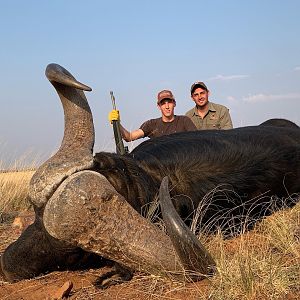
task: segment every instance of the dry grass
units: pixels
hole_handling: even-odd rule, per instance
[[[217,235],[209,241],[209,248],[216,260],[218,268],[218,274],[211,279],[211,299],[225,300],[244,299],[288,299],[286,295],[300,294],[300,203],[289,210],[283,210],[265,219],[257,225],[255,229],[240,236],[232,240],[224,240],[221,235]]]
[[[266,218],[257,224],[254,229],[239,236],[233,239],[224,239],[220,233],[213,236],[200,236],[200,239],[215,259],[217,266],[217,274],[211,278],[207,279],[205,285],[199,285],[199,283],[185,285],[178,283],[168,283],[164,280],[152,277],[152,285],[147,286],[151,291],[152,299],[180,299],[173,295],[183,294],[182,298],[205,300],[209,299],[220,300],[247,300],[262,299],[266,300],[289,299],[300,299],[300,202],[297,205],[290,209],[281,210]],[[142,288],[145,289],[145,281]]]
[[[189,299],[241,300],[266,299],[300,299],[300,202],[291,209],[280,211],[262,221],[251,231],[247,232],[232,240],[225,240],[220,233],[213,236],[200,236],[200,238],[214,257],[217,263],[217,274],[211,278],[207,279],[205,285],[197,283],[185,285],[181,283],[171,282],[152,276],[135,276],[131,282],[122,287],[132,288],[144,295],[144,299],[184,299],[189,295]],[[7,211],[22,210],[29,207],[27,196],[29,180],[35,171],[21,171],[0,173],[0,212]],[[83,289],[80,293],[89,293],[89,289]],[[101,293],[94,290],[93,293]],[[182,294],[182,298],[177,297]],[[74,294],[74,299],[78,299]]]
[[[0,172],[0,212],[9,212],[19,210],[27,209],[30,205],[28,199],[28,190],[29,182],[34,172],[35,171],[23,171],[21,170],[17,172]]]

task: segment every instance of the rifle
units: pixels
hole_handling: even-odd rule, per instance
[[[116,147],[116,153],[119,154],[123,155],[127,153],[128,153],[128,147],[125,147],[123,142],[121,133],[120,128],[120,121],[114,120],[116,121],[112,121],[114,134],[115,141]],[[115,98],[112,91],[110,91],[110,94],[112,102],[113,109],[116,110],[116,107]]]

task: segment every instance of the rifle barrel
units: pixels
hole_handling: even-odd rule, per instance
[[[126,150],[123,142],[120,127],[120,121],[116,120],[114,120],[113,122],[112,120],[114,135],[116,147],[116,153],[119,154],[123,155],[126,154]],[[110,94],[112,102],[113,109],[116,110],[116,107],[115,98],[112,91],[110,91]]]

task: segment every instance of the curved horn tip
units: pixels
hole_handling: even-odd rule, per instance
[[[52,63],[48,64],[45,71],[46,75],[46,77],[49,73],[54,71],[58,71],[68,74],[66,75],[71,75],[65,68],[60,65],[56,63]]]
[[[163,178],[161,182],[161,189],[169,191],[168,190],[169,181],[168,176],[167,176],[163,177]]]
[[[55,63],[51,63],[47,65],[45,72],[45,74],[49,81],[59,82],[60,83],[65,84],[78,89],[86,91],[92,91],[92,88],[76,80],[72,74],[70,72],[60,65]]]
[[[198,280],[214,274],[216,267],[216,263],[210,254],[195,235],[190,230],[180,217],[175,208],[171,199],[168,187],[168,177],[164,177],[161,183],[159,194],[160,203],[163,219],[166,226],[167,232],[171,240],[177,254],[186,271],[193,271],[196,273],[190,277]]]

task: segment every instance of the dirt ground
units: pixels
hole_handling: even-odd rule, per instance
[[[114,286],[104,290],[97,288],[93,285],[97,278],[110,270],[107,266],[106,268],[81,271],[74,271],[56,272],[30,280],[24,280],[13,284],[7,283],[0,275],[0,300],[7,300],[53,300],[55,295],[61,286],[65,283],[69,281],[73,282],[73,287],[69,295],[66,299],[94,299],[117,299],[123,300],[136,299],[140,300],[151,299],[190,299],[188,300],[199,299],[200,294],[202,295],[208,293],[209,287],[209,281],[204,281],[183,286],[182,284],[163,281],[161,279],[142,274],[135,274],[134,278],[129,282]],[[20,235],[20,231],[12,226],[12,222],[4,224],[0,224],[0,255],[6,247]]]
[[[122,300],[154,300],[158,299],[187,300],[212,299],[211,295],[213,288],[209,280],[184,285],[180,283],[172,282],[156,277],[140,273],[136,273],[131,281],[110,287],[104,290],[98,288],[93,284],[100,276],[111,270],[107,267],[99,269],[94,269],[82,271],[75,271],[55,272],[29,280],[25,280],[12,284],[7,282],[0,276],[0,300],[56,300],[62,286],[71,281],[73,286],[67,297],[62,299],[69,299],[73,300],[77,299],[92,300],[104,299],[111,300],[115,299]],[[18,238],[21,233],[20,229],[13,225],[14,218],[6,222],[0,221],[0,255],[8,245]],[[238,243],[238,238],[226,243],[226,252],[228,253],[236,251]],[[300,299],[300,288],[299,292],[286,294],[279,300],[293,300]],[[270,298],[258,298],[252,297],[248,300],[266,300]],[[252,238],[253,246],[258,241],[254,234]]]

